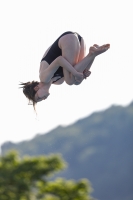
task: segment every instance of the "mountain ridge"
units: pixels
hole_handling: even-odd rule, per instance
[[[68,168],[64,171],[59,173],[58,176],[62,176],[68,179],[76,179],[85,178],[89,179],[92,184],[94,191],[93,196],[100,200],[133,200],[133,193],[132,189],[133,183],[132,179],[133,165],[133,161],[132,157],[133,147],[133,101],[127,106],[118,106],[114,105],[105,110],[93,113],[87,117],[83,118],[68,126],[59,126],[56,128],[45,134],[38,134],[32,139],[28,141],[24,141],[17,143],[10,143],[10,142],[2,144],[2,150],[3,154],[9,150],[14,149],[18,150],[21,156],[26,155],[34,156],[53,153],[61,153],[68,164]]]

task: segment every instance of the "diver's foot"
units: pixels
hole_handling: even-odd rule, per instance
[[[110,48],[110,44],[107,44],[100,46],[96,44],[94,44],[94,45],[90,47],[89,51],[89,55],[97,56],[98,55],[105,52]]]

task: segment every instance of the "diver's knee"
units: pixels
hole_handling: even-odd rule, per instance
[[[80,81],[80,82],[75,80],[74,85],[80,85],[82,81]]]
[[[65,82],[69,85],[73,85],[75,83],[73,81],[69,80],[65,80]]]

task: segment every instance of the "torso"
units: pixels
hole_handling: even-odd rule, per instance
[[[41,61],[40,66],[40,71],[39,69],[40,74],[43,73],[44,73],[45,69],[49,68],[48,67],[53,61],[55,59],[59,56],[63,54],[61,54],[60,42],[60,38],[67,34],[76,34],[76,36],[80,39],[81,49],[80,53],[82,54],[82,53],[84,46],[83,42],[84,42],[82,37],[81,39],[81,36],[76,33],[72,32],[65,32],[47,49]],[[59,66],[58,70],[55,72],[52,79],[54,81],[51,83],[58,84],[62,84],[64,81],[63,68]]]

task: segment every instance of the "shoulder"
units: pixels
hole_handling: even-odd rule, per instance
[[[43,83],[44,79],[44,73],[48,67],[49,65],[46,61],[42,61],[40,64],[39,75],[40,81],[42,81]]]
[[[40,73],[47,69],[49,65],[44,59],[40,64],[40,67],[39,71]]]

